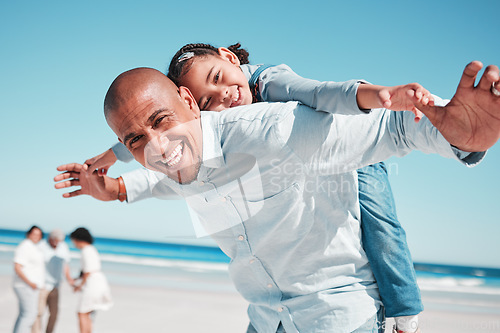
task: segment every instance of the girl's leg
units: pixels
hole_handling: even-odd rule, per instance
[[[80,332],[81,333],[92,333],[92,323],[90,315],[90,311],[89,313],[78,313]]]
[[[361,213],[362,241],[374,275],[379,287],[379,291],[385,308],[386,317],[414,316],[423,310],[420,293],[413,264],[406,240],[405,232],[397,218],[394,199],[392,193],[385,164],[379,163],[358,170],[359,194]]]

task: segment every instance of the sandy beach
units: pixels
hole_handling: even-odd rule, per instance
[[[95,322],[95,333],[164,332],[211,332],[224,333],[245,332],[249,321],[246,312],[247,302],[236,292],[229,278],[225,264],[215,264],[175,261],[163,261],[163,265],[158,265],[159,262],[151,261],[149,265],[118,262],[113,256],[114,261],[103,261],[103,269],[110,282],[115,305],[110,311],[96,313]],[[461,293],[431,290],[423,290],[423,298],[426,309],[420,316],[422,332],[431,333],[445,332],[456,333],[485,332],[500,332],[500,294],[493,290],[491,294],[478,295],[468,292]],[[2,252],[0,256],[0,332],[11,332],[18,310],[17,300],[12,288],[11,252]],[[65,282],[61,288],[60,311],[55,333],[78,333],[76,313],[77,296]],[[70,264],[73,273],[78,271],[78,259],[73,259]],[[391,322],[389,318],[386,332],[390,332]]]

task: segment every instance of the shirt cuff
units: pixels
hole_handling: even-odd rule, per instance
[[[152,197],[152,193],[150,189],[149,182],[147,175],[143,169],[139,169],[121,175],[124,182],[127,194],[127,199],[125,200],[129,203],[135,202],[144,199]]]
[[[133,156],[126,147],[121,143],[119,142],[114,145],[111,148],[117,159],[123,162],[127,163],[133,160],[134,158]]]
[[[351,89],[354,91],[354,94],[349,95],[349,89],[347,92],[350,97],[350,99],[354,98],[353,102],[352,100],[350,101],[351,105],[355,105],[356,109],[357,107],[361,114],[368,114],[373,110],[371,109],[363,109],[359,108],[359,106],[357,102],[357,92],[360,84],[371,84],[370,82],[360,79],[362,80],[352,80],[347,82],[354,82],[354,83]]]
[[[480,163],[485,157],[486,153],[486,151],[482,152],[467,152],[463,151],[452,145],[450,145],[454,154],[462,163],[468,167],[473,167]]]

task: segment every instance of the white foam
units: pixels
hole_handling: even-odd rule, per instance
[[[101,254],[101,260],[103,261],[138,265],[160,267],[172,267],[183,268],[188,270],[197,272],[216,271],[228,271],[228,264],[222,263],[214,263],[197,261],[165,259],[161,258],[138,257],[132,256],[123,255]]]
[[[488,287],[484,285],[484,281],[478,278],[455,278],[451,277],[435,278],[429,278],[417,278],[418,284],[421,290],[432,291],[457,292],[463,293],[474,294],[500,295],[500,288]]]

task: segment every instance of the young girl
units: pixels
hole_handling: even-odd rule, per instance
[[[108,283],[104,275],[101,270],[101,265],[99,255],[96,249],[93,245],[93,238],[87,229],[83,228],[78,228],[69,235],[76,248],[81,249],[81,262],[82,268],[81,283],[74,287],[74,292],[81,291],[80,299],[77,310],[78,314],[80,331],[82,333],[92,333],[92,320],[91,315],[97,310],[108,310],[112,305],[111,295]]]
[[[408,97],[414,94],[425,104],[433,102],[429,92],[416,83],[392,87],[382,87],[355,80],[344,82],[321,82],[300,77],[285,65],[273,66],[248,64],[248,52],[240,48],[240,44],[233,45],[228,48],[218,48],[205,44],[187,44],[176,53],[169,66],[168,77],[175,83],[189,88],[202,110],[217,111],[254,102],[299,101],[319,111],[337,113],[362,115],[374,108],[386,107],[396,111],[410,110],[414,112],[418,121],[420,114]],[[385,164],[379,163],[374,165],[358,170],[359,187],[363,235],[363,245],[371,264],[374,275],[377,280],[387,316],[397,318],[398,330],[412,332],[417,329],[418,323],[416,315],[421,312],[423,308],[412,262],[405,238],[405,233],[397,219],[394,202]],[[120,144],[102,154],[86,161],[94,169],[98,169],[100,174],[105,174],[108,168],[118,159],[125,161],[133,159],[126,148]]]

